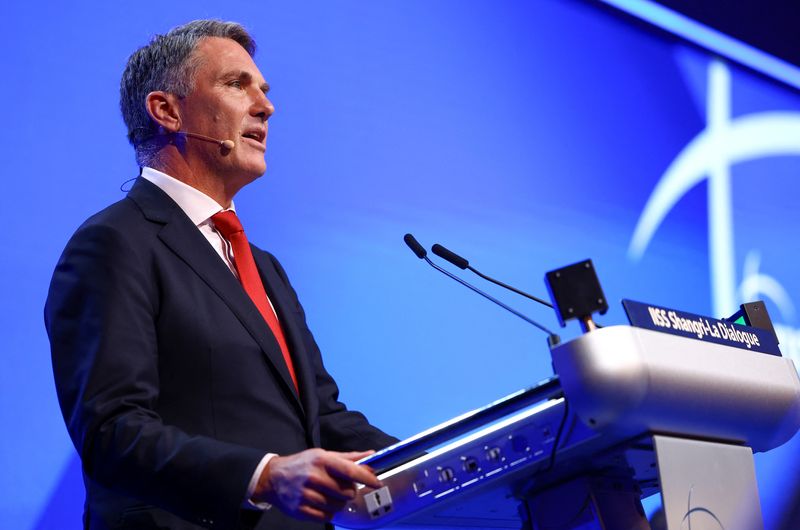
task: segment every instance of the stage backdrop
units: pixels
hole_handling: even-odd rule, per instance
[[[800,151],[800,97],[797,90],[598,3],[566,0],[516,1],[341,1],[225,3],[197,0],[153,5],[110,2],[6,2],[0,10],[7,23],[0,35],[4,127],[0,131],[3,183],[7,195],[2,254],[3,367],[0,373],[0,525],[4,528],[78,528],[83,498],[79,464],[57,408],[42,311],[51,272],[68,237],[87,216],[125,195],[119,188],[138,173],[118,110],[118,81],[128,55],[155,34],[194,18],[215,17],[243,22],[258,39],[257,62],[273,87],[267,173],[235,200],[251,240],[277,254],[290,274],[344,400],[391,433],[404,437],[549,376],[552,370],[543,334],[429,269],[406,249],[401,236],[412,231],[425,246],[438,241],[467,257],[477,268],[542,296],[544,271],[592,257],[612,307],[601,324],[625,323],[619,300],[625,297],[716,316],[733,314],[741,300],[765,299],[779,330],[784,354],[800,360],[800,280],[796,273]],[[798,438],[756,461],[767,528],[774,528],[800,467]],[[550,326],[558,324],[550,311],[487,286],[492,293]],[[568,339],[579,333],[574,323],[561,334]]]

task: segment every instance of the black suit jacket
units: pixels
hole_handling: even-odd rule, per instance
[[[92,528],[194,528],[198,526],[232,528],[257,524],[258,528],[302,529],[321,526],[292,520],[273,508],[261,516],[241,510],[249,479],[266,451],[287,455],[312,447],[340,450],[378,449],[395,441],[338,401],[338,387],[324,368],[318,347],[306,325],[304,313],[282,267],[272,255],[251,247],[265,287],[283,326],[302,392],[297,396],[275,338],[241,285],[183,211],[162,190],[140,177],[125,199],[90,218],[77,230],[62,254],[52,279],[45,310],[58,397],[71,438],[82,459],[86,494],[85,524]]]

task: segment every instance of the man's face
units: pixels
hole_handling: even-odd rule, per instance
[[[210,37],[202,40],[194,51],[200,62],[195,74],[193,91],[180,100],[181,118],[181,131],[197,133],[221,140],[231,140],[236,144],[232,150],[222,149],[213,143],[187,138],[186,155],[196,169],[206,172],[214,178],[225,179],[226,184],[237,189],[262,175],[266,169],[265,156],[267,132],[267,120],[274,111],[274,107],[266,96],[269,87],[247,51],[234,41],[229,39]]]

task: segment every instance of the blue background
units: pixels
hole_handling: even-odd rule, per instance
[[[531,384],[552,373],[544,335],[418,263],[401,240],[410,231],[427,247],[437,241],[467,257],[477,268],[544,297],[544,272],[591,256],[612,306],[602,324],[624,323],[619,298],[632,298],[702,314],[714,314],[710,279],[707,188],[704,180],[686,192],[665,218],[640,260],[629,257],[630,238],[654,188],[675,156],[706,126],[707,69],[712,55],[691,44],[592,2],[572,0],[508,1],[342,1],[226,3],[197,0],[147,5],[110,2],[8,2],[0,10],[7,23],[0,37],[4,126],[0,131],[2,183],[7,199],[0,277],[3,367],[0,373],[0,528],[78,528],[83,496],[78,459],[64,429],[55,394],[41,313],[50,276],[67,238],[87,216],[124,196],[119,187],[138,173],[118,110],[118,81],[128,55],[152,36],[191,19],[213,17],[242,22],[260,45],[256,60],[270,84],[277,111],[270,121],[266,174],[235,199],[251,240],[280,257],[299,293],[328,366],[341,385],[343,400],[401,438]],[[736,280],[741,281],[746,253],[758,250],[761,272],[772,277],[800,304],[795,269],[799,156],[762,157],[731,166]],[[767,111],[800,113],[800,94],[795,90],[731,63],[731,118]],[[767,529],[776,525],[800,467],[797,439],[755,460]],[[767,299],[774,320],[798,337],[785,355],[800,355],[800,322],[795,314]],[[552,312],[488,287],[489,291],[550,326],[558,326]],[[574,323],[561,334],[568,339],[579,332]]]

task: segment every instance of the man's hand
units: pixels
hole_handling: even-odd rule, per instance
[[[310,449],[293,455],[273,457],[262,472],[252,500],[256,502],[268,502],[291,516],[318,521],[330,521],[334,513],[342,509],[356,494],[356,482],[378,489],[383,486],[369,467],[353,463],[375,452],[374,451],[342,453],[315,449]]]

